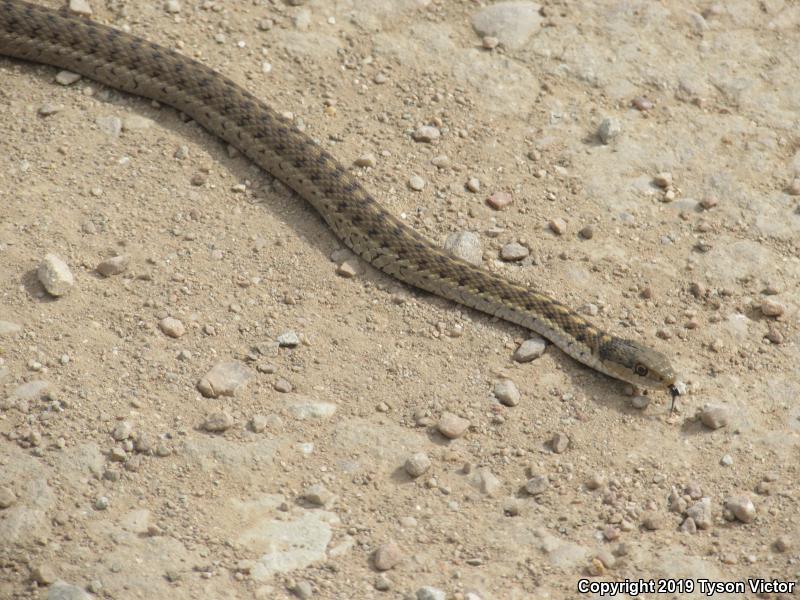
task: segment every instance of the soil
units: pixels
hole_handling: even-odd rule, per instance
[[[82,79],[67,86],[55,82],[56,69],[0,57],[0,542],[0,598],[431,598],[468,599],[579,598],[579,582],[660,581],[669,597],[701,597],[701,582],[796,581],[800,572],[800,359],[798,317],[800,278],[800,5],[785,0],[545,2],[522,20],[501,22],[487,36],[476,16],[492,4],[460,0],[185,0],[174,2],[91,0],[92,17],[193,57],[227,75],[287,116],[349,167],[387,208],[440,245],[459,231],[478,235],[484,267],[561,299],[602,328],[669,354],[687,387],[672,415],[666,392],[642,393],[583,366],[551,345],[532,362],[512,358],[530,332],[403,285],[348,255],[320,217],[302,199],[175,110]],[[75,278],[69,292],[57,297],[46,292],[36,271],[48,253],[62,258]],[[248,379],[230,384],[230,395],[204,396],[197,384],[219,362]],[[493,390],[500,380],[511,379],[520,396],[500,403]],[[97,265],[120,255],[121,271],[104,277]],[[434,127],[440,138],[421,142],[419,127]],[[505,193],[512,203],[498,211],[490,205]],[[719,597],[756,598],[750,589]]]

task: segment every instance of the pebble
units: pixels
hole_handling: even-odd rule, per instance
[[[329,507],[336,501],[336,496],[321,484],[314,484],[307,489],[303,496],[305,500],[317,506]]]
[[[585,225],[579,232],[580,237],[587,240],[594,238],[594,228],[590,225]]]
[[[168,13],[175,14],[179,13],[181,10],[181,3],[177,0],[167,0],[165,3],[165,9]]]
[[[50,116],[59,112],[63,110],[65,106],[56,104],[45,103],[39,107],[38,111],[37,111],[40,116],[45,117]]]
[[[546,476],[540,475],[536,475],[528,480],[525,486],[525,491],[529,494],[533,496],[539,495],[545,492],[549,486],[549,482]]]
[[[497,191],[490,195],[491,196],[487,199],[487,203],[493,210],[501,210],[503,209],[512,203],[513,199],[512,195],[510,193],[502,191]]]
[[[514,262],[522,260],[528,256],[529,256],[530,252],[526,247],[516,242],[512,242],[503,246],[500,252],[501,259],[508,262]]]
[[[56,581],[47,589],[47,600],[91,600],[91,597],[80,587],[61,581]]]
[[[791,549],[792,545],[790,538],[786,535],[781,535],[774,541],[774,546],[777,551],[782,553],[787,551]]]
[[[253,371],[245,365],[237,361],[221,361],[214,365],[211,370],[206,373],[197,384],[197,388],[204,396],[215,398],[221,396],[233,396],[247,384],[247,383],[254,375]]]
[[[423,452],[420,452],[413,454],[407,458],[404,464],[404,469],[411,477],[416,478],[420,476],[429,470],[432,464],[430,458]]]
[[[431,164],[439,169],[447,169],[450,165],[450,159],[445,155],[440,155],[431,159]]]
[[[355,257],[344,261],[337,267],[336,274],[347,279],[357,276],[361,271],[360,265]]]
[[[536,337],[525,340],[515,351],[512,357],[514,361],[521,363],[530,362],[543,355],[546,347],[546,343],[544,339],[540,337]]]
[[[690,517],[688,517],[680,524],[679,530],[684,533],[694,534],[697,530],[696,522]]]
[[[672,186],[673,182],[673,178],[672,173],[668,172],[660,172],[653,177],[653,182],[658,188],[666,189]]]
[[[761,302],[760,309],[763,315],[769,317],[778,317],[782,315],[785,311],[784,307],[780,304],[770,299],[766,299]]]
[[[386,571],[391,569],[401,562],[404,558],[404,554],[397,543],[393,541],[389,541],[376,549],[373,555],[373,563],[375,568],[379,571]]]
[[[733,458],[728,454],[724,454],[720,460],[720,464],[723,466],[731,466],[733,463]]]
[[[408,184],[409,188],[415,191],[422,191],[426,184],[425,180],[421,177],[417,175],[413,175],[408,179]]]
[[[178,338],[184,335],[186,331],[185,327],[181,321],[172,317],[165,317],[159,323],[159,329],[166,335],[173,338]]]
[[[255,433],[261,433],[265,431],[268,425],[268,418],[264,415],[256,415],[251,418],[250,425],[251,430]]]
[[[494,384],[493,393],[498,400],[503,404],[507,406],[515,406],[519,403],[521,396],[516,384],[511,379],[503,379],[498,381]]]
[[[133,428],[132,424],[128,421],[120,421],[115,427],[112,432],[112,436],[115,441],[122,441],[127,440],[131,436],[133,432]]]
[[[369,167],[371,168],[376,166],[377,162],[376,156],[371,153],[367,153],[358,157],[354,162],[355,165],[361,167]]]
[[[795,196],[800,196],[800,178],[795,178],[790,184],[787,191],[790,195]]]
[[[16,502],[17,498],[13,491],[9,488],[4,486],[0,486],[0,509],[5,509],[11,506]]]
[[[598,136],[602,143],[606,145],[610,144],[612,141],[620,135],[622,130],[620,121],[613,117],[605,117],[598,128]]]
[[[292,391],[293,387],[291,383],[287,380],[283,378],[279,378],[274,384],[274,388],[277,392],[282,393],[288,393]]]
[[[108,498],[105,496],[100,496],[95,499],[94,508],[99,511],[102,511],[107,509],[110,503]]]
[[[482,39],[482,44],[483,48],[491,50],[495,48],[500,44],[498,38],[491,36],[484,36]]]
[[[88,16],[92,15],[92,10],[88,0],[69,0],[69,10],[74,13],[79,15]]]
[[[441,416],[437,425],[438,431],[444,436],[450,439],[455,439],[464,435],[470,424],[469,420],[460,417],[450,412],[444,412]]]
[[[114,275],[118,275],[127,270],[130,260],[129,256],[125,255],[119,255],[121,256],[116,256],[103,261],[96,266],[96,271],[106,278]]]
[[[80,74],[65,70],[61,70],[63,71],[59,71],[55,77],[55,81],[59,84],[65,86],[71,85],[82,79]]]
[[[460,258],[473,265],[480,266],[482,262],[482,251],[480,239],[475,233],[465,231],[450,233],[444,242],[444,249],[453,256]]]
[[[374,584],[375,589],[379,591],[387,591],[391,589],[393,581],[384,573],[380,573],[375,579]]]
[[[744,523],[750,523],[755,519],[756,511],[754,504],[748,497],[743,495],[728,498],[725,502],[726,509],[729,510],[736,519]]]
[[[500,2],[490,5],[475,13],[472,19],[472,25],[477,34],[483,38],[490,37],[496,38],[498,42],[511,49],[518,49],[523,47],[541,26],[543,18],[540,14],[541,6],[534,2],[513,0],[505,2]]]
[[[567,231],[567,225],[566,221],[562,218],[554,218],[548,222],[548,226],[551,231],[557,235],[563,235]]]
[[[649,406],[650,400],[649,396],[639,395],[635,395],[630,399],[631,406],[637,409],[642,410]]]
[[[292,587],[292,591],[296,596],[302,600],[307,600],[313,597],[313,589],[311,585],[308,581],[303,580],[297,583]]]
[[[697,528],[703,530],[710,529],[713,523],[711,508],[711,502],[709,498],[702,498],[686,510],[686,515],[693,520]]]
[[[122,121],[119,117],[113,116],[106,116],[104,117],[98,117],[95,119],[95,123],[102,132],[115,138],[120,136],[122,129]]]
[[[568,435],[564,433],[558,432],[553,435],[550,441],[550,446],[553,451],[558,454],[565,452],[568,448],[570,444],[570,439]]]
[[[66,263],[55,254],[49,253],[45,257],[37,269],[37,277],[50,295],[57,297],[63,296],[71,289],[74,284],[74,277]]]
[[[484,494],[490,497],[497,497],[502,490],[502,484],[498,478],[487,468],[479,468],[471,475],[470,482]]]
[[[468,180],[465,186],[467,190],[473,193],[479,192],[481,188],[481,184],[479,179],[473,177]]]
[[[300,341],[299,337],[297,333],[293,331],[288,331],[281,334],[276,338],[280,347],[293,348],[299,345]]]
[[[730,417],[728,408],[722,405],[706,404],[702,409],[700,415],[701,422],[707,427],[714,430],[727,426],[729,423]]]
[[[421,126],[415,130],[412,137],[415,141],[425,143],[431,143],[440,138],[440,131],[437,127],[431,126]]]
[[[217,433],[218,432],[223,432],[231,428],[234,424],[234,419],[230,414],[224,411],[217,411],[208,415],[205,420],[202,427],[205,431]]]
[[[446,593],[443,591],[437,588],[429,586],[425,586],[418,589],[416,593],[416,600],[446,600]]]
[[[602,474],[596,473],[592,473],[586,481],[585,484],[588,490],[597,490],[605,485],[605,479]]]
[[[45,563],[37,564],[31,567],[30,574],[30,579],[35,582],[41,585],[49,585],[53,583],[57,580],[57,576],[52,566]]]

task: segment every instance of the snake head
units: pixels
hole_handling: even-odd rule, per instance
[[[676,384],[676,374],[666,356],[637,342],[612,336],[600,344],[598,355],[603,366],[610,375],[640,387],[658,389],[668,389],[674,397],[679,394]]]

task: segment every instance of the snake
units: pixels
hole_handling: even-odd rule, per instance
[[[311,204],[338,237],[353,252],[379,270],[407,284],[528,329],[547,338],[569,356],[595,370],[638,387],[671,392],[673,404],[680,393],[677,374],[666,355],[639,342],[607,333],[558,300],[450,254],[385,209],[351,172],[309,136],[260,99],[230,79],[203,64],[176,51],[72,13],[45,8],[22,0],[0,0],[0,55],[69,70],[115,89],[172,106],[235,148]]]

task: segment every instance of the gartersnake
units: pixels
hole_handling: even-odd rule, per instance
[[[403,282],[539,332],[576,360],[608,375],[640,386],[670,390],[674,398],[678,393],[675,373],[666,356],[637,342],[616,337],[598,329],[576,312],[552,298],[449,255],[381,207],[372,195],[341,164],[315,142],[242,87],[191,58],[129,34],[85,19],[33,5],[19,0],[0,0],[0,54],[71,70],[112,87],[173,106],[238,149],[313,205],[343,242],[366,261]]]

